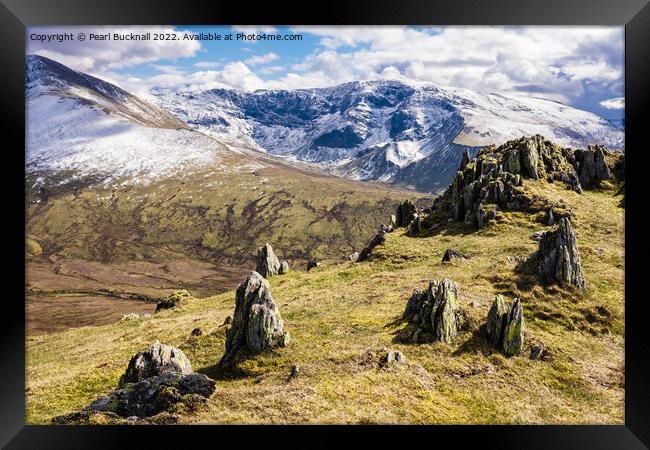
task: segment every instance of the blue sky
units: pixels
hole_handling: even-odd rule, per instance
[[[237,26],[233,27],[83,27],[29,28],[27,38],[27,51],[49,57],[69,66],[115,83],[128,90],[141,95],[168,90],[201,90],[221,87],[247,90],[262,89],[292,89],[330,86],[354,80],[385,79],[434,83],[478,91],[543,97],[593,112],[607,118],[622,118],[624,109],[624,32],[622,27],[340,27],[323,26],[311,27]],[[93,41],[43,42],[30,39],[32,33],[44,34],[63,33],[147,33],[172,33],[181,39],[177,41]],[[228,33],[300,35],[302,40],[212,41],[182,40],[182,35],[214,32],[223,36]]]

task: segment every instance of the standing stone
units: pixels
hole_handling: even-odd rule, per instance
[[[417,314],[420,326],[425,331],[431,331],[435,340],[449,343],[457,333],[458,323],[457,319],[458,305],[458,287],[455,282],[447,278],[440,281],[433,280],[429,285],[427,292],[426,298]]]
[[[523,148],[520,148],[521,156],[521,163],[524,174],[531,178],[536,180],[540,178],[539,170],[538,169],[539,155],[536,141],[531,139],[532,140],[525,140],[524,143]]]
[[[278,273],[281,265],[271,246],[267,243],[258,249],[256,271],[265,278],[268,278]]]
[[[282,261],[282,262],[279,269],[278,270],[278,274],[286,274],[289,270],[289,266],[287,261]]]
[[[192,369],[190,361],[180,349],[154,341],[147,351],[138,353],[132,357],[127,367],[126,371],[121,377],[118,385],[121,387],[128,383],[135,383],[151,377],[159,375],[165,372],[171,372],[178,373],[183,375],[192,373]]]
[[[577,244],[577,240],[573,231],[569,218],[560,218],[558,228],[554,231],[544,233],[541,238],[537,252],[531,256],[537,263],[537,272],[540,277],[553,280],[561,284],[573,285],[579,289],[586,289],[586,285],[583,274]]]
[[[488,338],[492,345],[498,348],[501,346],[505,321],[507,314],[507,310],[504,299],[502,295],[497,295],[488,313],[487,319],[486,330]]]
[[[422,309],[423,305],[427,298],[427,291],[418,289],[415,289],[412,294],[407,303],[405,310],[403,314],[403,319],[409,321],[417,321],[417,316]]]
[[[268,348],[283,346],[288,342],[289,334],[284,331],[284,324],[279,311],[273,300],[268,282],[258,272],[251,272],[247,278],[241,283],[236,292],[236,305],[232,325],[227,332],[226,347],[226,352],[221,361],[222,366],[231,362],[236,354],[241,348],[245,348],[252,353],[259,353]]]
[[[523,347],[524,337],[524,321],[521,304],[519,299],[515,298],[508,309],[502,345],[503,353],[507,356],[512,356],[520,353]]]
[[[396,214],[396,227],[404,227],[408,226],[415,217],[417,209],[413,203],[408,199],[401,204],[397,207]]]

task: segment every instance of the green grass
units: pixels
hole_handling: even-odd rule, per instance
[[[623,424],[624,420],[623,386],[624,372],[624,214],[615,185],[579,195],[540,181],[526,186],[551,198],[561,198],[575,213],[574,224],[588,288],[586,293],[557,287],[543,287],[515,272],[515,256],[527,256],[537,248],[531,233],[547,227],[520,213],[502,213],[495,224],[478,232],[454,222],[434,237],[407,237],[402,229],[390,233],[368,262],[329,264],[309,272],[295,271],[271,278],[272,293],[292,337],[290,346],[245,359],[229,377],[215,368],[225,350],[224,318],[234,311],[234,292],[190,301],[187,305],[142,319],[27,338],[27,423],[48,423],[52,417],[84,408],[93,398],[114,388],[131,355],[147,347],[155,339],[181,348],[191,360],[194,370],[216,378],[218,388],[206,407],[181,419],[187,423],[593,423]],[[451,344],[434,343],[414,344],[402,339],[409,326],[399,320],[413,288],[423,288],[431,279],[452,278],[460,285],[460,304],[470,323]],[[480,330],[495,294],[521,298],[526,322],[525,353],[509,359],[491,349]],[[386,347],[404,352],[408,364],[383,368],[365,353]],[[528,359],[531,345],[543,342],[553,358],[547,362]],[[440,262],[446,248],[455,248],[472,258],[466,261]],[[287,381],[293,364],[300,365],[300,377]],[[197,325],[205,331],[199,338],[189,334]]]

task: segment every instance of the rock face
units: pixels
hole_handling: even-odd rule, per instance
[[[489,146],[481,150],[473,160],[464,159],[449,188],[434,204],[433,209],[443,207],[447,209],[453,220],[462,221],[480,228],[496,217],[498,210],[525,211],[531,207],[532,199],[523,186],[523,179],[537,180],[545,178],[549,181],[560,181],[569,189],[581,193],[582,189],[574,164],[573,150],[558,147],[537,134],[537,136],[510,141],[499,147]]]
[[[587,188],[597,186],[601,181],[611,179],[611,174],[609,168],[606,163],[605,156],[606,149],[601,146],[590,146],[585,150],[580,149],[574,151],[575,162],[576,170],[578,174],[581,185]]]
[[[456,336],[458,327],[458,285],[453,281],[446,278],[441,281],[432,281],[426,291],[415,290],[408,302],[404,315],[405,319],[418,324],[420,328],[415,332],[419,335],[423,332],[430,332],[435,340],[449,343]]]
[[[408,226],[415,217],[417,210],[416,206],[408,199],[401,204],[397,207],[396,214],[395,227],[404,227]]]
[[[538,250],[531,256],[529,261],[533,263],[536,267],[537,273],[543,280],[550,280],[562,284],[574,286],[579,289],[586,289],[586,283],[584,279],[576,238],[569,218],[562,218],[559,222],[558,228],[551,232],[546,232],[541,235]]]
[[[146,352],[140,352],[133,356],[128,365],[126,371],[120,379],[118,386],[121,387],[128,383],[135,383],[151,377],[159,375],[166,372],[172,372],[184,375],[192,372],[191,364],[189,360],[186,356],[180,349],[154,341]]]
[[[360,253],[357,259],[357,262],[362,262],[368,259],[372,252],[375,247],[384,243],[385,241],[385,234],[383,230],[380,230],[373,238],[370,242]]]
[[[462,253],[458,251],[451,249],[447,249],[444,254],[442,260],[442,262],[449,262],[454,259],[470,259]]]
[[[284,324],[279,311],[273,300],[268,282],[258,272],[251,272],[247,278],[241,283],[236,292],[236,305],[232,325],[227,332],[226,352],[221,361],[224,365],[230,363],[240,349],[244,348],[253,353],[259,353],[269,348],[286,345],[289,339],[289,334],[284,329]]]
[[[257,261],[256,271],[265,278],[268,278],[278,273],[281,265],[270,244],[266,243],[263,247],[258,248]]]
[[[488,313],[486,328],[487,335],[490,342],[494,347],[501,351],[507,356],[512,356],[520,353],[523,348],[524,336],[524,320],[520,300],[516,297],[507,308],[503,297],[499,294],[495,299]]]
[[[178,307],[184,305],[191,298],[191,294],[185,290],[179,290],[175,291],[166,298],[158,302],[156,306],[156,312],[166,309],[170,309]]]

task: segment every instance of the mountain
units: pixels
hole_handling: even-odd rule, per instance
[[[600,144],[619,149],[623,149],[624,133],[620,124],[611,123],[594,114],[544,99],[497,94],[482,94],[465,89],[447,88],[430,83],[407,83],[389,80],[353,82],[329,88],[288,90],[259,90],[252,92],[224,89],[216,89],[203,92],[176,92],[157,95],[155,102],[192,127],[226,142],[244,142],[253,148],[278,156],[316,164],[332,173],[358,180],[377,180],[410,186],[424,191],[437,190],[447,185],[453,175],[464,150],[496,144],[525,135],[541,134],[563,146],[584,147],[589,144]]]

